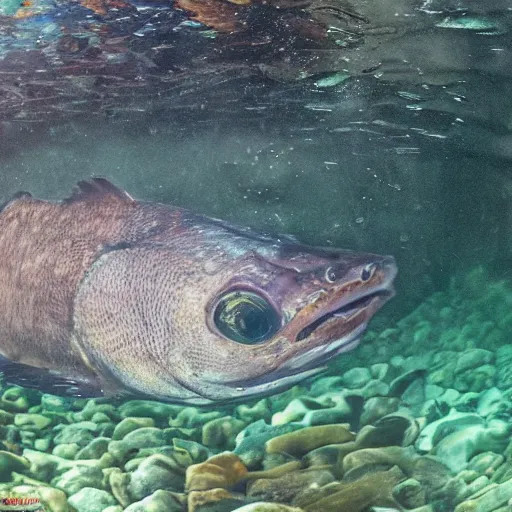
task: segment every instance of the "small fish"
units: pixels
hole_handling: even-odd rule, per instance
[[[372,316],[392,295],[396,267],[392,257],[304,246],[288,238],[277,239],[172,206],[137,201],[102,177],[80,182],[71,197],[61,202],[42,201],[22,192],[5,204],[0,213],[0,346],[0,364],[5,380],[56,394],[79,396],[137,396],[171,402],[198,405],[240,400],[275,393],[325,369],[323,365],[335,355],[354,348]]]

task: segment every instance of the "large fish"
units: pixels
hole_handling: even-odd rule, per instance
[[[393,294],[392,282],[397,271],[392,257],[330,249],[316,249],[287,240],[275,239],[176,207],[137,201],[104,179],[98,178],[79,183],[71,198],[57,203],[36,199],[26,192],[18,195],[3,206],[0,217],[0,352],[3,358],[0,368],[7,380],[64,394],[125,394],[196,405],[236,400],[278,392],[322,370],[325,363],[337,354],[354,348],[372,316]]]

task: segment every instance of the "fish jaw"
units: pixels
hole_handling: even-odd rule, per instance
[[[257,377],[250,377],[253,361],[248,361],[244,367],[247,378],[234,380],[230,380],[228,375],[216,375],[214,379],[202,378],[209,384],[203,389],[212,400],[218,400],[222,394],[229,393],[231,401],[250,397],[266,395],[287,389],[303,380],[326,370],[325,366],[333,357],[356,348],[371,318],[395,293],[392,283],[398,272],[394,259],[388,256],[364,255],[358,254],[359,265],[350,266],[350,272],[345,272],[340,284],[328,283],[332,286],[318,289],[319,283],[316,279],[304,280],[305,274],[301,275],[301,281],[307,281],[309,289],[315,289],[306,300],[312,301],[302,307],[280,332],[275,342],[267,347],[255,347],[254,362],[260,361],[259,365],[268,370]],[[367,280],[361,280],[360,275],[370,264],[372,268],[372,274]],[[300,291],[295,290],[295,295],[308,297],[304,290]],[[329,266],[322,266],[322,272],[312,271],[318,274],[324,275]]]

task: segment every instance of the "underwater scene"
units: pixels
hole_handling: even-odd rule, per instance
[[[512,3],[501,0],[0,0],[0,375],[0,511],[95,512],[512,512]]]

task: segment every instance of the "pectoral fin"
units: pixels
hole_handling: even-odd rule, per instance
[[[66,397],[72,397],[91,398],[104,396],[102,390],[98,383],[91,380],[70,377],[61,374],[52,370],[30,366],[12,361],[6,358],[0,357],[0,372],[2,380],[5,384],[18,385],[26,388],[35,389],[44,393],[48,393]]]

